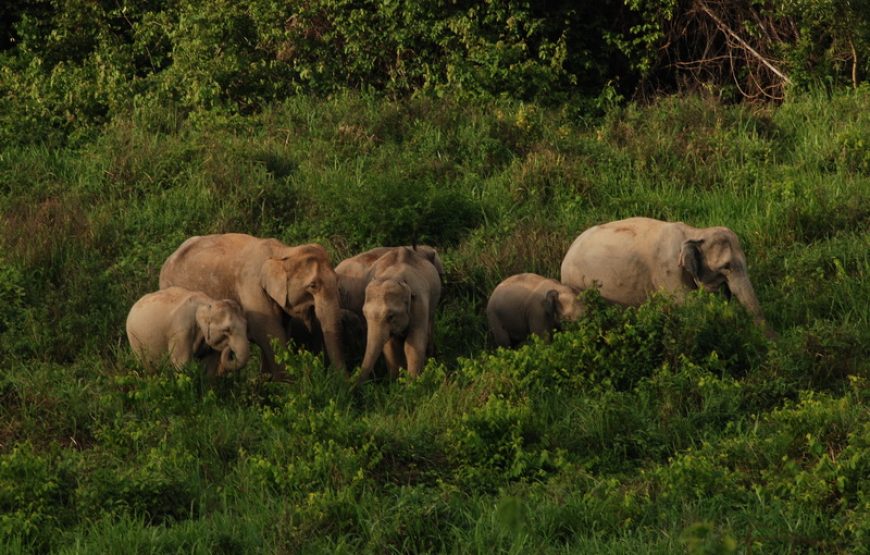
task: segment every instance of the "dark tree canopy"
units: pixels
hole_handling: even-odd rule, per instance
[[[867,79],[870,56],[870,0],[759,2],[744,0],[635,0],[511,2],[456,1],[310,0],[303,2],[196,2],[192,0],[145,2],[30,0],[0,7],[0,56],[4,70],[0,82],[0,118],[29,129],[44,126],[67,130],[107,121],[116,112],[144,106],[173,106],[182,113],[215,107],[241,113],[255,111],[267,103],[302,93],[326,94],[349,88],[395,97],[424,93],[469,98],[507,97],[553,104],[571,99],[608,101],[688,89],[702,89],[727,100],[781,100],[791,87],[857,85]]]

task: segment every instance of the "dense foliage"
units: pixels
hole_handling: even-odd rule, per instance
[[[164,110],[184,116],[192,110],[220,108],[245,114],[299,93],[331,93],[348,88],[385,93],[395,98],[422,93],[468,98],[510,97],[554,104],[569,98],[588,109],[605,107],[615,99],[662,90],[692,89],[711,90],[728,101],[740,98],[782,99],[787,91],[865,82],[870,71],[870,0],[609,0],[579,2],[571,0],[490,2],[477,0],[307,0],[303,2],[254,1],[24,0],[3,5],[0,15],[0,141],[74,138],[117,114],[141,110]]]
[[[870,541],[870,169],[870,93],[863,87],[853,92],[801,96],[776,107],[726,106],[708,97],[663,98],[649,106],[614,106],[597,119],[577,109],[506,100],[471,103],[449,98],[375,99],[355,94],[294,97],[247,116],[224,110],[198,111],[188,116],[147,103],[110,120],[101,133],[64,144],[0,141],[0,543],[4,552],[112,553],[490,552],[863,552]],[[419,240],[439,247],[447,271],[437,323],[438,355],[419,380],[351,386],[309,353],[282,352],[292,383],[264,382],[254,360],[241,374],[208,382],[195,368],[146,374],[130,354],[122,331],[126,312],[137,297],[155,288],[161,262],[188,235],[239,230],[292,243],[319,241],[337,260],[370,247]],[[634,215],[732,227],[742,240],[757,293],[778,338],[768,342],[738,304],[700,293],[679,307],[660,297],[635,310],[606,306],[588,292],[589,316],[547,344],[533,343],[511,352],[488,350],[482,309],[489,291],[505,276],[526,270],[557,277],[562,255],[576,234],[594,223]],[[42,132],[36,112],[24,112],[20,131]],[[150,55],[171,72],[170,45]],[[87,81],[72,81],[65,90],[75,98]],[[112,39],[94,24],[96,42]],[[197,75],[224,75],[213,66]]]

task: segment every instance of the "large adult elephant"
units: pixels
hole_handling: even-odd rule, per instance
[[[160,272],[160,287],[179,286],[203,292],[215,298],[226,298],[237,300],[246,315],[250,339],[262,349],[262,370],[277,376],[282,373],[276,362],[270,340],[276,338],[282,346],[287,340],[286,318],[312,302],[321,327],[328,357],[334,367],[344,370],[345,364],[341,344],[341,323],[337,279],[326,252],[319,244],[288,246],[275,239],[263,239],[244,234],[230,233],[192,237],[185,241],[165,262]]]
[[[582,289],[597,286],[605,299],[625,305],[640,305],[652,292],[665,291],[681,301],[688,291],[699,288],[735,296],[760,326],[765,327],[764,316],[748,274],[746,258],[735,233],[725,227],[695,228],[680,222],[666,222],[648,218],[636,217],[593,226],[578,236],[570,247],[561,265],[561,282]]]

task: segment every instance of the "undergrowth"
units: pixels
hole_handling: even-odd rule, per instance
[[[864,150],[870,94],[863,89],[830,97],[809,95],[776,107],[725,106],[705,98],[667,98],[649,106],[616,107],[600,119],[581,118],[572,110],[505,101],[471,104],[424,98],[392,102],[348,94],[322,100],[301,96],[248,116],[201,112],[171,127],[160,124],[161,115],[142,111],[114,119],[95,139],[59,149],[7,143],[0,150],[0,538],[5,552],[105,553],[110,552],[270,553],[281,552],[692,552],[863,552],[868,542],[870,281],[870,184]],[[289,244],[318,241],[338,260],[376,245],[424,242],[438,247],[447,272],[435,330],[438,353],[418,380],[376,381],[357,388],[326,368],[319,356],[286,347],[279,355],[290,376],[289,383],[271,383],[258,375],[256,360],[240,373],[211,381],[192,368],[146,374],[130,353],[122,329],[127,310],[139,296],[156,288],[161,262],[189,235],[231,231],[276,237]],[[557,278],[561,258],[574,237],[591,224],[636,215],[732,228],[742,239],[755,289],[778,339],[766,340],[739,304],[699,292],[680,307],[659,296],[637,309],[608,306],[593,291],[585,294],[590,313],[546,344],[535,340],[513,351],[493,350],[487,343],[483,306],[492,287],[511,274],[530,270]]]

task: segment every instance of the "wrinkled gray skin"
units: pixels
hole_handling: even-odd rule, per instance
[[[167,358],[178,369],[195,359],[205,363],[209,375],[219,375],[240,369],[247,363],[250,354],[246,320],[238,303],[232,300],[216,300],[204,294],[177,287],[172,287],[143,296],[132,306],[126,321],[126,333],[132,349],[146,367],[152,370]]]
[[[231,298],[241,305],[247,319],[249,335],[262,351],[262,370],[276,377],[283,377],[284,373],[275,361],[271,341],[276,338],[281,345],[287,342],[286,318],[299,308],[312,305],[320,325],[329,359],[334,367],[344,370],[345,364],[341,344],[341,322],[337,278],[324,249],[320,245],[312,244],[290,247],[274,239],[262,239],[243,234],[231,233],[192,237],[183,243],[164,263],[160,276],[160,288],[176,285],[203,292],[217,298]]]
[[[551,331],[559,329],[562,322],[577,320],[584,312],[584,306],[577,296],[579,291],[558,281],[532,273],[524,273],[509,277],[500,283],[493,291],[489,299],[486,310],[490,331],[497,347],[513,347],[526,340],[533,333],[549,341]]]
[[[432,351],[435,311],[441,292],[441,280],[435,266],[424,256],[407,247],[398,247],[377,259],[371,269],[371,278],[365,290],[365,299],[363,310],[367,325],[366,349],[359,382],[364,382],[370,374],[377,360],[383,351],[390,377],[396,378],[400,367],[405,367],[412,377],[417,377],[425,364],[427,353]]]
[[[436,268],[439,278],[443,279],[444,271],[442,263],[434,247],[423,245],[418,245],[413,247],[381,247],[375,248],[344,260],[336,266],[335,271],[338,277],[342,308],[353,311],[361,317],[365,298],[365,290],[371,278],[370,273],[373,265],[381,256],[401,248],[410,248],[430,262]]]
[[[680,222],[666,222],[648,218],[637,217],[593,226],[578,236],[569,249],[561,265],[561,279],[563,283],[582,289],[598,287],[603,298],[620,304],[636,306],[644,302],[652,292],[661,291],[671,294],[680,302],[690,290],[701,288],[714,292],[722,290],[729,296],[733,294],[752,316],[758,325],[766,328],[764,316],[748,274],[746,259],[737,236],[730,229],[723,227],[695,228]]]

